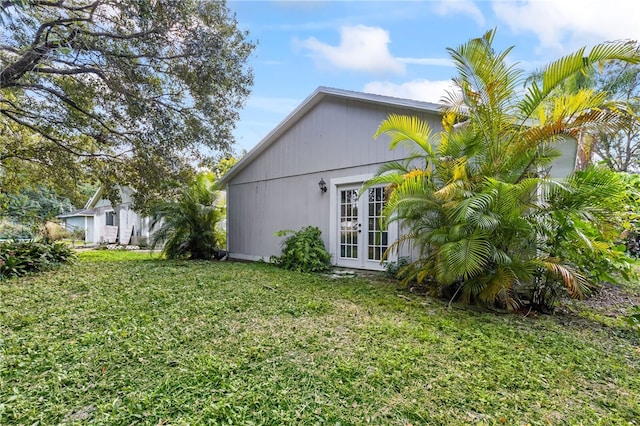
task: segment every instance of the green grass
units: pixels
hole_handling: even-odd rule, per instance
[[[264,264],[171,261],[155,259],[146,253],[114,252],[83,252],[76,264],[37,276],[8,280],[0,286],[0,424],[149,424],[193,425],[208,424],[444,424],[640,424],[640,339],[625,328],[609,327],[577,317],[521,317],[447,308],[445,303],[400,292],[394,284],[354,278],[335,280],[315,275],[286,272]]]

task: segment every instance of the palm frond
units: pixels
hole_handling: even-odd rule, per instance
[[[381,123],[373,137],[377,138],[384,133],[390,137],[390,149],[395,149],[400,143],[411,152],[415,152],[415,144],[428,156],[433,156],[433,148],[430,141],[432,130],[428,123],[416,117],[391,114],[388,118]]]
[[[559,86],[573,75],[586,72],[603,61],[622,60],[631,63],[640,63],[640,52],[636,43],[631,41],[618,41],[599,44],[593,47],[589,53],[585,55],[586,49],[582,48],[575,52],[551,63],[542,70],[542,87],[532,84],[523,100],[518,105],[521,115],[526,118],[531,117],[534,112]]]
[[[559,259],[555,258],[547,258],[540,261],[540,263],[548,272],[562,280],[569,295],[574,298],[583,298],[585,294],[589,291],[589,281],[572,266],[561,263]]]
[[[163,253],[170,258],[190,257],[197,259],[210,259],[217,248],[216,224],[223,218],[222,208],[217,205],[218,193],[215,189],[212,174],[202,174],[188,187],[181,191],[176,201],[158,203],[151,208],[152,218],[152,228],[157,228],[152,237],[152,247],[163,246]]]
[[[481,273],[488,262],[491,251],[491,244],[488,239],[489,234],[480,230],[476,230],[466,238],[444,244],[441,249],[443,256],[442,262],[446,264],[446,268],[451,274],[449,278],[450,282],[460,279],[467,280]]]
[[[479,300],[486,303],[494,303],[498,301],[506,303],[507,296],[518,281],[517,277],[509,267],[503,266],[496,268],[495,272],[487,276],[487,278],[483,284],[483,286],[477,294]]]

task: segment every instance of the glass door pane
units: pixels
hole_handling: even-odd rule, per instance
[[[358,220],[358,189],[348,189],[346,190],[340,190],[339,224],[340,228],[340,257],[348,259],[358,259],[358,233],[359,229]]]
[[[369,188],[367,209],[368,211],[368,227],[367,232],[368,236],[367,243],[367,260],[379,261],[381,260],[388,246],[388,231],[382,229],[382,223],[383,219],[382,210],[384,206],[384,187]]]

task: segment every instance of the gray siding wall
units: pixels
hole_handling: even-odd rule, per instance
[[[281,251],[280,243],[284,238],[275,237],[273,233],[284,229],[297,230],[305,226],[317,226],[321,231],[325,246],[329,248],[329,226],[331,210],[329,193],[323,193],[319,190],[318,183],[322,177],[329,185],[330,179],[375,172],[378,166],[363,166],[359,167],[283,178],[259,181],[235,185],[228,191],[227,200],[228,205],[227,216],[228,250],[233,254],[239,254],[268,259],[270,255],[279,255]]]
[[[553,146],[562,152],[562,156],[554,160],[551,165],[551,169],[549,173],[551,178],[565,178],[574,170],[577,153],[577,144],[575,140],[571,139],[560,141]]]
[[[273,236],[274,232],[284,229],[297,230],[305,226],[312,225],[320,228],[325,245],[329,247],[330,202],[328,193],[321,193],[317,184],[321,178],[329,185],[331,179],[374,173],[382,163],[403,158],[407,155],[402,147],[390,152],[386,136],[373,141],[373,135],[382,121],[391,113],[417,115],[428,121],[436,130],[440,129],[440,119],[438,115],[350,100],[329,97],[324,99],[297,122],[284,134],[228,183],[227,202],[228,208],[227,215],[228,251],[237,257],[262,258],[281,254],[280,242],[284,239]]]
[[[440,129],[440,117],[434,114],[419,114],[415,111],[398,109],[362,102],[328,97],[318,104],[233,179],[230,185],[342,169],[371,164],[377,164],[406,157],[406,153],[400,148],[394,151],[389,151],[388,142],[383,136],[374,141],[373,136],[381,122],[391,113],[418,115],[432,124],[436,129]]]

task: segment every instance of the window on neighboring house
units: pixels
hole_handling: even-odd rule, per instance
[[[116,216],[115,212],[111,211],[113,212],[106,212],[106,225],[109,226],[114,226],[115,224],[115,216]]]

